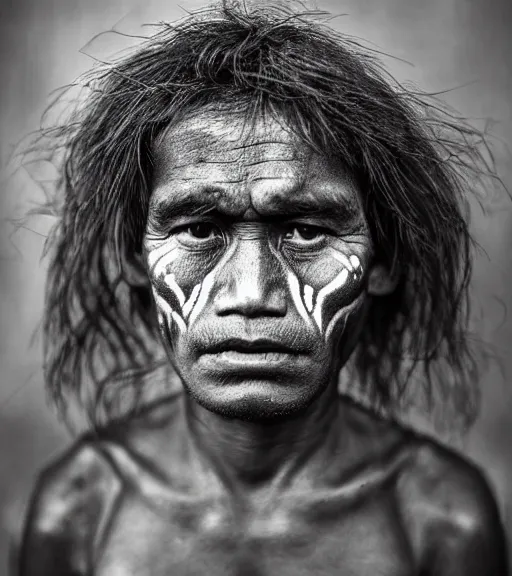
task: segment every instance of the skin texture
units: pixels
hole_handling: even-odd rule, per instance
[[[188,392],[200,405],[212,411],[248,420],[271,418],[305,409],[326,387],[352,349],[354,329],[364,313],[364,293],[371,254],[371,240],[359,205],[356,189],[346,173],[311,152],[276,121],[259,121],[252,127],[244,126],[244,118],[206,112],[197,118],[183,121],[165,134],[156,148],[156,174],[144,246],[146,263],[157,307],[163,339]],[[261,354],[214,353],[225,348],[234,337],[249,341],[268,341]],[[277,344],[286,350],[271,353]]]
[[[21,574],[172,575],[260,575],[505,576],[507,572],[503,530],[493,497],[482,474],[459,456],[391,422],[383,420],[337,394],[337,375],[353,350],[363,326],[368,299],[393,291],[394,281],[375,259],[357,188],[342,166],[315,154],[278,119],[260,118],[249,128],[240,116],[206,110],[169,128],[155,147],[155,178],[144,244],[144,257],[155,300],[163,341],[184,385],[184,393],[149,407],[141,416],[86,437],[41,476],[31,506],[21,556]]]

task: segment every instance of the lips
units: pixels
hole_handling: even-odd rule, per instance
[[[244,374],[261,375],[288,369],[298,363],[302,364],[306,359],[304,351],[285,343],[269,339],[250,339],[228,338],[211,345],[203,352],[200,362],[206,369],[225,374],[233,374],[237,376]]]
[[[204,352],[207,354],[218,354],[230,352],[246,355],[256,354],[260,356],[265,354],[269,355],[276,354],[299,354],[305,351],[279,341],[263,338],[250,340],[235,338],[229,338],[209,346]]]

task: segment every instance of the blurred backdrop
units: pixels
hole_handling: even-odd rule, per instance
[[[41,366],[41,338],[34,337],[42,312],[45,265],[41,258],[45,236],[52,222],[42,217],[30,222],[29,228],[14,229],[7,220],[21,215],[31,204],[44,198],[28,173],[7,162],[15,145],[27,132],[37,129],[51,91],[71,82],[92,66],[94,58],[124,47],[134,41],[111,33],[94,36],[113,29],[126,34],[150,33],[141,24],[183,18],[184,10],[173,0],[1,0],[0,9],[0,155],[2,171],[0,250],[0,574],[5,572],[10,535],[19,531],[28,495],[38,470],[71,440],[45,400]],[[400,81],[410,81],[431,92],[449,91],[442,98],[481,125],[482,118],[493,117],[492,132],[502,141],[496,150],[499,172],[512,191],[512,162],[506,145],[512,145],[512,53],[510,37],[512,22],[512,2],[505,0],[323,0],[315,5],[339,16],[330,25],[364,39],[393,58],[385,57],[385,64]],[[505,316],[512,303],[512,203],[503,201],[487,214],[474,210],[472,229],[483,250],[475,263],[473,298],[478,313],[478,335],[494,345],[503,366],[493,365],[482,379],[483,400],[479,421],[458,447],[483,466],[494,487],[512,540],[512,384],[512,321]],[[182,0],[187,11],[202,6],[204,2]]]

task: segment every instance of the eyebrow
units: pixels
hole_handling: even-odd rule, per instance
[[[320,197],[316,199],[295,199],[285,200],[280,202],[279,211],[276,215],[285,215],[290,218],[308,216],[313,216],[321,218],[332,219],[352,220],[361,217],[356,203],[347,198],[340,198],[335,200],[331,198]]]
[[[193,197],[179,199],[163,200],[154,204],[152,207],[153,217],[156,221],[163,222],[188,216],[202,216],[218,211],[217,201],[206,199],[200,199]],[[208,193],[208,190],[203,191]]]
[[[313,217],[333,222],[356,222],[361,220],[361,214],[357,202],[348,198],[341,198],[337,199],[321,197],[313,199],[298,199],[294,197],[285,200],[281,199],[277,202],[277,207],[261,214],[262,218],[270,220],[291,219],[303,217]],[[219,207],[218,195],[219,189],[212,186],[212,188],[202,188],[185,197],[165,199],[154,204],[152,208],[152,218],[157,222],[166,222],[184,217],[209,215],[223,219],[236,219],[236,215],[231,212]],[[211,193],[213,198],[203,197]]]

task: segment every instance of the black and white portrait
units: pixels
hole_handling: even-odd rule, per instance
[[[0,563],[8,576],[179,576],[186,575],[507,576],[511,538],[512,460],[507,439],[512,430],[511,341],[512,156],[512,59],[508,45],[512,8],[501,0],[381,1],[228,0],[212,2],[22,0],[2,7],[2,88],[0,115],[2,171],[2,384],[0,390]]]

